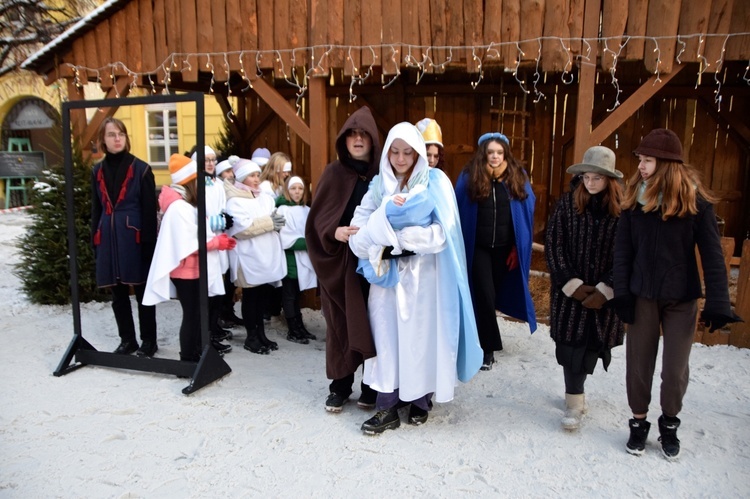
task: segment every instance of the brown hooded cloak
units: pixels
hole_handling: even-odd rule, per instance
[[[381,150],[377,127],[369,108],[363,107],[352,114],[344,124],[336,139],[336,149],[339,159],[332,162],[325,168],[316,189],[305,231],[308,253],[318,278],[321,292],[321,304],[327,327],[326,338],[326,371],[328,379],[340,379],[354,373],[365,359],[376,356],[360,276],[356,273],[357,259],[346,244],[334,239],[337,227],[349,225],[350,220],[341,220],[348,204],[359,204],[373,176],[378,172]],[[358,174],[352,166],[346,143],[346,131],[356,128],[365,130],[372,139],[371,159],[365,175]],[[350,199],[357,191],[361,199]],[[357,189],[357,184],[363,182],[366,187]]]

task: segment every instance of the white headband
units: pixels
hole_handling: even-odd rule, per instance
[[[292,163],[290,162],[286,162],[283,167],[283,172],[291,172],[292,170]]]
[[[298,184],[303,186],[304,188],[304,183],[302,179],[297,176],[295,176],[290,178],[287,185],[287,189],[291,188],[293,185]]]

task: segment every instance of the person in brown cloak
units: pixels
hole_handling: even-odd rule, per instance
[[[369,108],[363,106],[349,117],[338,134],[335,145],[338,158],[325,167],[317,186],[306,226],[305,236],[310,259],[319,281],[323,314],[326,322],[326,373],[331,382],[325,408],[328,412],[339,413],[351,394],[355,373],[364,360],[376,356],[366,307],[369,284],[356,270],[358,259],[349,249],[348,240],[359,229],[349,225],[355,209],[368,189],[370,181],[378,171],[381,147],[376,123]],[[362,382],[358,405],[363,408],[374,408],[377,393]]]

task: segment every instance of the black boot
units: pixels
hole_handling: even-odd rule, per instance
[[[647,438],[651,424],[644,419],[636,419],[634,418],[629,420],[630,437],[626,445],[626,451],[633,455],[640,455],[644,453]]]
[[[244,343],[244,348],[247,350],[257,354],[269,354],[269,349],[262,342],[258,336],[257,332],[257,328],[247,330],[247,337]]]
[[[298,317],[287,318],[288,328],[287,340],[293,342],[301,344],[308,344],[309,342],[301,328],[301,322]]]
[[[386,429],[397,429],[400,425],[400,421],[397,406],[391,407],[393,408],[378,411],[375,415],[362,424],[361,429],[365,434],[369,434],[371,435],[383,433]]]
[[[680,453],[680,441],[677,437],[677,429],[680,425],[681,422],[679,418],[663,415],[658,418],[658,423],[660,435],[659,440],[661,443],[663,455],[669,460],[674,460],[678,458]]]
[[[272,351],[278,350],[278,343],[275,342],[268,339],[265,333],[265,328],[263,323],[260,323],[257,329],[257,335],[263,345],[269,350],[274,350]]]
[[[304,324],[302,315],[301,314],[296,317],[299,327],[305,338],[309,340],[313,340],[313,341],[317,339],[317,337],[308,330],[307,329]]]

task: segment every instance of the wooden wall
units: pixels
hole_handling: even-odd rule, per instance
[[[490,76],[499,80],[470,92],[466,91],[468,76],[463,73],[448,74],[415,84],[416,72],[405,72],[387,93],[378,84],[356,87],[356,100],[350,102],[349,86],[336,83],[327,88],[329,120],[325,125],[312,122],[310,126],[327,126],[328,158],[335,159],[334,142],[340,128],[352,112],[365,104],[372,109],[383,140],[391,126],[402,121],[416,122],[425,117],[433,117],[441,125],[446,154],[446,172],[454,182],[476,149],[476,138],[488,131],[501,131],[510,138],[512,151],[522,162],[530,174],[537,199],[535,222],[536,240],[542,241],[547,219],[561,195],[567,190],[570,178],[564,171],[573,161],[573,135],[577,86],[550,82],[538,88],[548,96],[535,103],[533,97],[523,92],[513,77],[500,71]],[[613,149],[617,156],[617,167],[628,177],[636,171],[637,163],[632,153],[644,135],[655,127],[669,127],[679,134],[684,144],[686,160],[701,172],[705,181],[722,199],[715,209],[725,221],[724,235],[735,238],[737,253],[750,227],[750,200],[741,193],[750,191],[750,146],[727,123],[739,121],[750,112],[749,91],[741,87],[724,88],[726,104],[720,114],[706,96],[713,96],[713,86],[695,88],[693,67],[686,69],[685,87],[665,88],[622,125],[603,144]],[[279,118],[272,116],[265,127],[258,131],[246,147],[248,151],[259,146],[291,153],[296,173],[310,181],[309,147],[296,137]],[[611,85],[605,81],[597,89],[595,120],[603,119],[614,102]],[[623,99],[636,88],[623,78]]]
[[[347,75],[362,74],[371,63],[382,68],[384,75],[392,75],[407,66],[424,60],[426,72],[443,72],[446,68],[459,67],[476,74],[481,67],[535,64],[538,58],[542,71],[561,72],[571,70],[576,55],[587,56],[589,47],[581,41],[586,0],[416,0],[409,2],[387,0],[133,0],[73,41],[71,47],[57,54],[58,70],[68,78],[74,73],[65,63],[91,68],[86,76],[107,88],[112,85],[112,76],[129,74],[122,66],[107,68],[110,63],[120,62],[133,72],[152,72],[162,82],[172,70],[188,83],[198,81],[200,71],[212,72],[216,81],[224,82],[231,71],[254,75],[258,66],[280,77],[291,74],[295,66],[303,72],[315,68],[317,74],[328,74],[331,68],[341,68]],[[745,0],[704,0],[700,2],[664,0],[588,0],[600,2],[603,19],[600,67],[609,70],[617,53],[619,60],[642,60],[647,71],[669,73],[677,57],[684,61],[705,60],[713,65],[721,59],[746,61],[750,56],[750,37],[677,38],[686,35],[746,32],[750,22],[750,3]]]

